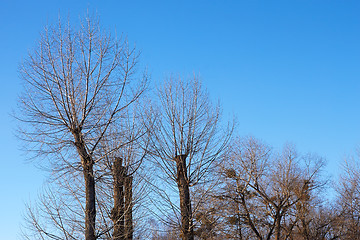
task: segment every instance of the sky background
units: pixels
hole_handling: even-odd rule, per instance
[[[321,155],[328,160],[327,172],[336,179],[341,163],[345,156],[353,154],[360,143],[360,1],[321,0],[315,1],[215,1],[208,0],[168,1],[76,1],[72,0],[32,1],[0,0],[0,147],[1,155],[0,192],[0,238],[10,240],[19,239],[19,229],[26,202],[35,199],[47,175],[26,162],[26,155],[20,151],[20,142],[14,135],[17,123],[10,115],[16,108],[17,97],[21,92],[21,80],[18,73],[18,65],[34,47],[45,25],[56,23],[59,15],[75,23],[89,11],[97,13],[104,28],[118,35],[122,33],[142,52],[141,63],[148,68],[154,85],[171,74],[188,77],[198,73],[213,99],[219,99],[222,105],[225,119],[235,115],[238,121],[237,135],[252,135],[263,140],[276,148],[281,148],[287,141],[295,144],[300,153],[311,152]]]

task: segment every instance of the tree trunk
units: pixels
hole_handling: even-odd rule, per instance
[[[125,228],[124,230],[125,225],[124,216],[124,183],[125,169],[122,165],[122,159],[120,158],[116,158],[113,165],[114,190],[114,206],[111,212],[111,218],[113,222],[114,228],[112,239],[115,240],[120,240],[124,239],[125,233]]]
[[[77,129],[73,129],[73,134],[75,141],[74,143],[81,160],[81,163],[83,168],[83,172],[85,184],[85,194],[86,198],[85,209],[85,240],[96,240],[95,230],[96,208],[96,202],[95,198],[96,194],[95,189],[95,181],[93,169],[93,165],[94,163],[90,155],[89,155],[85,146],[85,143],[81,134],[81,130]]]
[[[128,240],[132,240],[133,238],[133,229],[132,212],[133,208],[132,191],[132,185],[133,177],[131,176],[126,176],[125,179],[125,239]]]
[[[177,166],[177,181],[179,193],[180,200],[181,222],[182,240],[194,240],[193,221],[191,204],[189,187],[189,183],[187,175],[186,162],[186,155],[180,155],[175,157],[176,162]]]
[[[279,210],[276,215],[275,224],[275,238],[276,240],[280,240],[281,234],[281,214]]]
[[[93,164],[90,160],[90,162],[86,163],[83,170],[84,177],[85,181],[86,203],[85,210],[86,208],[85,215],[85,239],[88,240],[94,240],[96,239],[95,232],[95,223],[96,213],[95,192],[95,183],[93,171]]]

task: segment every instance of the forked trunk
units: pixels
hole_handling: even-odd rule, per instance
[[[182,240],[194,240],[193,222],[191,202],[190,198],[189,183],[187,175],[186,162],[186,155],[180,155],[175,157],[176,162],[177,166],[177,181],[179,193],[180,201],[181,220],[181,224]]]
[[[126,174],[126,168],[122,164],[122,158],[116,158],[113,165],[114,191],[114,206],[111,213],[111,217],[113,222],[114,228],[112,239],[115,240],[133,240],[133,233],[132,210],[133,206],[132,195],[132,183],[133,177]]]

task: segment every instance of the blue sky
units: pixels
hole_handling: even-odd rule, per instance
[[[13,135],[16,123],[10,116],[12,109],[16,109],[16,99],[22,90],[17,70],[18,64],[35,45],[41,31],[46,24],[56,22],[59,15],[75,22],[89,10],[99,15],[103,27],[117,34],[125,33],[142,53],[141,63],[148,68],[154,84],[171,74],[190,76],[194,73],[199,74],[213,99],[220,99],[226,117],[234,114],[238,120],[238,134],[243,135],[253,135],[278,148],[289,141],[295,144],[301,152],[315,152],[328,160],[328,172],[335,176],[339,171],[340,163],[345,156],[353,153],[360,143],[360,1],[328,1],[209,1],[121,1],[30,1],[0,0],[0,82],[0,129],[1,168],[0,181],[1,196],[0,201],[0,229],[2,239],[22,239],[17,237],[25,202],[35,197],[42,185],[45,174],[25,162],[26,156],[19,149],[19,142]]]

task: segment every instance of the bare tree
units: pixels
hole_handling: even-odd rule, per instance
[[[65,25],[60,22],[57,26],[45,28],[42,34],[38,45],[21,66],[21,73],[24,80],[24,91],[20,99],[20,112],[17,117],[22,121],[21,130],[21,137],[29,143],[27,149],[34,152],[36,157],[42,156],[46,159],[50,168],[57,177],[80,171],[84,182],[85,201],[84,234],[86,240],[93,240],[97,238],[96,217],[96,165],[100,169],[101,162],[126,144],[123,132],[115,136],[110,129],[122,129],[123,119],[132,107],[139,99],[146,87],[147,79],[146,74],[138,74],[137,69],[138,54],[135,49],[130,47],[126,39],[117,39],[101,30],[98,19],[88,17],[82,22],[77,30],[73,29],[69,23]],[[115,138],[122,138],[117,144],[106,144],[112,148],[104,148],[104,144]]]
[[[360,176],[359,157],[350,157],[345,160],[343,167],[343,171],[340,177],[340,180],[336,186],[336,190],[338,194],[337,199],[337,203],[339,214],[338,220],[336,223],[336,227],[341,234],[341,239],[359,239],[360,233]]]
[[[66,178],[47,184],[41,192],[36,202],[33,202],[27,205],[27,209],[25,217],[25,224],[22,229],[24,239],[83,239],[84,234],[84,224],[83,209],[84,191],[77,191],[83,188],[82,181],[74,181],[79,175],[77,176],[71,176],[72,181],[69,181]]]
[[[139,111],[134,111],[136,115],[123,120],[128,123],[123,126],[124,129],[110,129],[114,138],[107,141],[102,141],[103,155],[107,154],[109,149],[114,149],[114,146],[123,146],[118,149],[108,154],[103,163],[101,173],[98,178],[101,186],[105,185],[105,190],[112,189],[113,193],[109,195],[108,204],[112,203],[113,206],[110,212],[110,217],[113,223],[113,232],[112,239],[133,239],[134,227],[133,216],[133,212],[135,205],[143,201],[144,196],[146,195],[145,186],[149,179],[144,180],[147,174],[140,168],[146,153],[146,146],[140,144],[141,137],[145,135],[146,132],[140,115],[138,115]]]
[[[150,151],[156,162],[165,175],[165,179],[162,183],[168,182],[172,183],[178,192],[179,202],[179,207],[175,206],[177,202],[172,198],[168,196],[162,199],[167,199],[173,207],[174,211],[180,210],[180,229],[182,239],[190,240],[194,239],[194,210],[192,205],[191,188],[196,185],[205,183],[208,175],[228,144],[232,130],[222,131],[220,124],[220,110],[219,106],[213,107],[207,94],[203,89],[197,77],[192,79],[188,81],[180,79],[169,78],[158,90],[158,95],[160,104],[158,118],[154,128],[152,128],[150,136]]]
[[[323,166],[323,160],[315,156],[298,156],[294,148],[288,146],[284,148],[283,152],[279,154],[273,153],[272,149],[254,138],[248,138],[243,140],[239,139],[235,142],[229,155],[228,161],[224,162],[221,168],[224,183],[222,192],[215,197],[219,198],[223,203],[224,218],[228,225],[223,228],[227,231],[229,239],[292,239],[295,228],[300,220],[305,220],[305,214],[310,212],[308,208],[317,194],[316,191],[322,187],[324,183],[319,178],[321,170]]]

